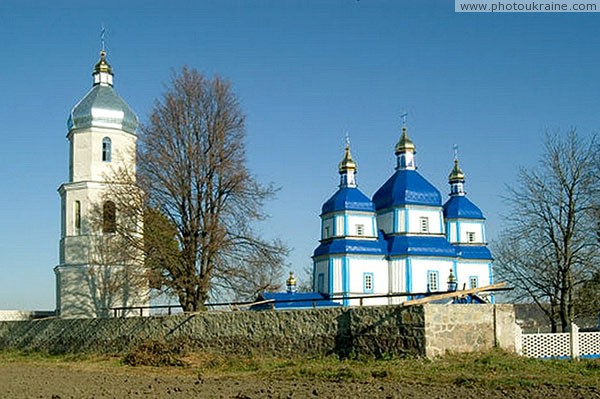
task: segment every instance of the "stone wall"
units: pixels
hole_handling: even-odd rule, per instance
[[[460,305],[424,305],[425,325],[425,353],[427,357],[433,357],[441,355],[447,352],[467,352],[488,350],[496,346],[512,352],[515,352],[515,319],[513,305],[494,305],[490,304],[474,305]]]
[[[498,305],[426,305],[409,307],[395,306],[254,312],[250,311],[232,312],[211,312],[157,317],[90,319],[48,319],[28,321],[0,322],[0,348],[65,353],[81,352],[124,353],[144,341],[153,340],[181,343],[193,350],[208,350],[239,354],[324,355],[335,354],[342,357],[354,355],[380,356],[434,356],[448,351],[471,351],[491,348],[494,344],[494,331],[509,331],[508,324],[514,324],[514,316],[510,317],[511,309],[503,309],[501,318],[492,316]],[[494,329],[493,319],[503,322]]]

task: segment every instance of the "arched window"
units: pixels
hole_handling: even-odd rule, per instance
[[[111,157],[112,157],[111,153],[112,147],[111,139],[108,137],[104,137],[102,141],[102,161],[107,162],[111,162]]]
[[[113,201],[106,201],[103,205],[103,233],[114,233],[116,230],[116,207]]]
[[[74,220],[75,234],[78,235],[81,233],[81,204],[78,200],[74,202]]]

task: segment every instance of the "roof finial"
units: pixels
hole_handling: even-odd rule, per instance
[[[105,52],[105,34],[106,30],[102,22],[101,27],[101,36],[100,34],[101,42],[101,50],[104,54]]]
[[[408,112],[404,111],[403,111],[401,115],[402,123],[402,127],[406,127],[407,121]]]
[[[349,133],[346,129],[345,134],[345,144],[346,148],[350,148],[350,142]]]
[[[458,145],[456,144],[453,145],[454,156],[454,160],[457,161],[458,159]]]

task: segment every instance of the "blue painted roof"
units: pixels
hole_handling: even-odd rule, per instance
[[[402,236],[390,236],[386,237],[388,244],[388,252],[389,256],[413,255],[422,256],[447,257],[456,257],[456,249],[449,243],[445,237],[425,236]]]
[[[449,200],[444,204],[443,209],[444,217],[447,219],[456,219],[460,218],[465,219],[484,219],[482,211],[475,205],[465,196],[455,195],[456,196],[451,196]]]
[[[374,195],[373,200],[376,209],[379,210],[394,206],[407,204],[437,206],[441,206],[441,193],[415,170],[399,170],[394,173]]]
[[[348,210],[374,212],[375,208],[370,199],[357,188],[353,187],[342,187],[328,200],[325,203],[322,207],[322,214],[326,214],[331,212]]]
[[[312,257],[316,257],[329,254],[335,254],[348,253],[353,254],[386,255],[386,251],[385,242],[381,240],[367,240],[345,239],[335,239],[322,242],[315,250]]]
[[[322,294],[314,292],[299,292],[295,293],[281,292],[268,293],[266,292],[259,295],[256,301],[273,300],[275,309],[293,309],[302,308],[325,307],[337,307],[342,305],[332,301]],[[252,310],[267,310],[272,309],[272,303],[263,303],[265,304],[253,305],[249,308]]]
[[[493,260],[492,254],[488,247],[484,245],[454,245],[455,249],[456,247],[457,254],[460,258],[467,259]]]

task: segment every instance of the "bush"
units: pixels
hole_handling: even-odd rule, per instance
[[[174,344],[157,341],[145,341],[139,345],[125,356],[123,360],[123,363],[130,366],[151,366],[155,367],[166,366],[187,366],[188,364],[180,358],[183,354],[183,348]]]

